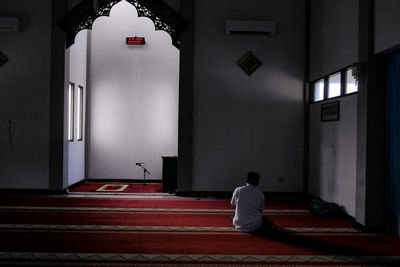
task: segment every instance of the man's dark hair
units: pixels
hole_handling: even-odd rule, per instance
[[[251,184],[255,186],[257,186],[259,183],[260,176],[259,173],[253,172],[249,172],[247,175],[246,179],[246,183]]]

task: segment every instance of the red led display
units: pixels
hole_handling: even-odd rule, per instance
[[[145,38],[143,37],[138,37],[134,36],[136,37],[126,37],[126,44],[129,45],[144,45],[145,43]]]

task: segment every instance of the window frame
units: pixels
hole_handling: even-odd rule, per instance
[[[311,91],[309,95],[310,96],[309,103],[314,104],[312,103],[317,103],[325,101],[328,101],[358,93],[358,88],[356,92],[346,93],[347,82],[347,78],[346,74],[347,70],[358,67],[357,66],[357,64],[353,64],[344,68],[314,80],[310,82],[310,87],[309,87]],[[329,77],[340,73],[340,95],[334,97],[328,98],[329,88]],[[314,101],[315,92],[314,85],[321,80],[324,80],[324,95],[323,99],[316,101]]]
[[[347,71],[353,71],[353,69],[351,69],[355,66],[351,67],[350,67],[344,70],[345,75],[344,82],[343,94],[345,95],[349,95],[355,93],[359,92],[358,91],[358,83],[357,85],[357,90],[349,93],[346,93],[347,89]],[[358,82],[356,79],[357,84]]]
[[[75,127],[74,128],[75,120],[75,94],[75,84],[71,82],[69,82],[68,91],[68,102],[67,106],[68,118],[67,134],[68,134],[67,138],[68,142],[73,142],[75,137],[74,135]]]
[[[332,74],[327,77],[327,94],[326,99],[332,99],[337,97],[342,96],[342,85],[343,87],[342,80],[342,71],[340,71]],[[339,95],[334,96],[330,97],[329,96],[330,91],[331,93],[331,88],[330,81],[332,77],[337,76],[335,75],[339,75],[340,76],[339,87]]]
[[[80,85],[78,85],[78,89],[77,96],[78,100],[77,107],[77,122],[76,133],[77,141],[83,141],[83,132],[84,124],[83,126],[84,114],[84,87]]]
[[[314,102],[319,102],[324,100],[326,95],[326,81],[323,77],[322,79],[319,79],[315,81],[311,84],[312,91],[311,96],[311,100],[309,101]],[[320,82],[321,80],[324,83],[323,98],[319,100],[314,100],[315,98],[315,93],[316,93],[315,89],[315,85]]]

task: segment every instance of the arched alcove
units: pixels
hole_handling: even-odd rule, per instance
[[[90,26],[91,31],[80,31],[74,39],[75,43],[68,48],[72,60],[84,48],[87,52],[87,75],[86,79],[87,99],[86,148],[86,162],[85,167],[87,173],[77,172],[75,168],[82,168],[82,164],[69,157],[69,167],[68,184],[70,185],[84,178],[105,179],[137,179],[143,176],[142,170],[135,165],[136,162],[144,162],[151,173],[148,179],[161,179],[162,155],[177,155],[178,143],[179,57],[179,49],[171,43],[172,36],[168,31],[157,31],[157,21],[144,17],[140,10],[129,1],[110,1],[109,9],[106,16],[97,16]],[[124,39],[129,36],[142,36],[146,38],[146,44],[142,46],[127,46]],[[68,142],[69,155],[77,156],[76,143]],[[69,71],[73,74],[75,68],[82,68],[77,63],[83,61],[70,60]],[[82,35],[87,35],[86,41],[82,41]],[[74,177],[77,173],[82,173],[80,178]],[[77,83],[73,79],[70,75],[70,82]]]
[[[113,6],[122,0],[82,0],[80,3],[62,17],[59,21],[60,26],[66,33],[66,47],[70,46],[74,43],[76,35],[82,30],[87,29],[91,29],[94,22],[98,17],[105,16],[109,16],[111,10]],[[162,30],[168,33],[171,37],[173,45],[179,49],[180,45],[179,38],[187,23],[183,18],[161,0],[125,0],[129,3],[133,5],[136,9],[139,17],[147,17],[153,21],[156,30]]]

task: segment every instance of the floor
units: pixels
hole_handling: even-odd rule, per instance
[[[274,221],[280,232],[261,237],[239,232],[233,228],[229,218],[233,211],[228,199],[221,199],[182,197],[162,193],[146,195],[131,194],[127,195],[92,195],[82,194],[52,195],[0,195],[0,265],[7,266],[15,265],[20,266],[255,266],[306,266],[400,266],[400,239],[369,233],[363,233],[351,227],[348,221],[341,219],[316,217],[308,213],[308,203],[301,201],[269,200],[263,214]]]

